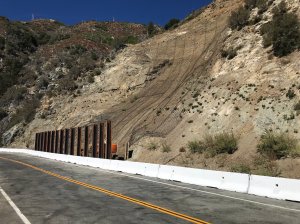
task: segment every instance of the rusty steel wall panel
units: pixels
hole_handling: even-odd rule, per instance
[[[36,133],[35,136],[35,141],[34,150],[37,151],[38,149],[38,133]]]
[[[47,152],[47,143],[48,145],[47,136],[48,136],[47,132],[44,132],[44,152]]]
[[[111,159],[111,152],[112,142],[111,127],[111,121],[107,121],[107,127],[106,132],[107,130],[106,139],[107,139],[106,146],[106,157],[107,159]]]
[[[48,132],[45,132],[45,152],[48,152],[48,143],[49,139]]]
[[[104,123],[100,123],[99,132],[99,158],[105,158],[104,149]]]
[[[70,142],[70,155],[74,155],[74,151],[75,137],[75,128],[71,128],[70,131],[71,129]]]
[[[48,146],[48,152],[52,152],[51,151],[52,144],[51,146],[52,140],[52,133],[50,130],[48,133],[48,143],[49,141]]]
[[[42,151],[42,133],[39,133],[39,151]]]
[[[51,133],[52,132],[48,131],[48,139],[47,152],[50,152],[50,148],[51,138]]]
[[[62,130],[60,130],[60,149],[59,153],[62,154],[63,154],[64,150],[63,152],[63,145],[64,135],[64,131]]]
[[[44,132],[42,132],[41,135],[41,151],[44,151]]]
[[[92,145],[93,151],[92,153],[94,158],[98,157],[97,156],[97,146],[98,130],[98,125],[94,124],[96,125],[93,125],[93,141]]]
[[[81,156],[81,139],[82,131],[81,127],[78,127],[77,130],[77,156]]]
[[[84,147],[84,156],[88,156],[89,139],[89,128],[87,125],[85,128],[85,132]]]
[[[54,150],[54,146],[55,140],[54,142],[55,138],[55,131],[52,131],[51,138],[51,153],[52,153],[56,152]]]
[[[64,138],[65,142],[63,143],[65,143],[64,150],[64,154],[69,154],[69,129],[65,129],[65,140]]]
[[[58,143],[59,136],[59,132],[57,129],[55,132],[55,141],[54,152],[57,153],[58,153],[58,145],[59,141]]]
[[[35,151],[39,151],[39,133],[36,133],[35,146]]]

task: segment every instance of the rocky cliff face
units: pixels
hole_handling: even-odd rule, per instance
[[[299,140],[300,122],[295,106],[299,101],[300,90],[299,67],[299,50],[281,58],[273,56],[271,47],[265,49],[260,31],[261,26],[271,20],[272,10],[280,1],[271,1],[259,20],[244,27],[240,30],[231,30],[228,25],[228,19],[233,11],[242,5],[244,1],[234,0],[220,0],[191,15],[177,28],[163,33],[142,42],[120,50],[114,55],[103,61],[98,60],[93,71],[101,71],[93,75],[94,83],[81,82],[79,91],[73,91],[73,94],[47,94],[41,98],[41,104],[35,117],[18,136],[12,144],[14,146],[32,146],[35,132],[87,124],[110,118],[113,123],[113,141],[119,145],[119,154],[123,154],[127,142],[133,152],[132,160],[226,170],[233,170],[239,167],[239,171],[251,172],[262,174],[299,178],[300,162],[298,158],[287,158],[271,161],[262,159],[256,149],[260,137],[266,130],[285,133]],[[188,141],[200,140],[209,134],[213,135],[229,131],[238,137],[238,150],[232,154],[221,154],[213,157],[202,154],[191,153],[187,147]],[[288,10],[300,16],[299,0],[286,1]],[[66,69],[58,63],[53,71],[53,77]],[[223,52],[231,49],[236,50],[233,58],[225,56]],[[257,15],[257,7],[251,10],[251,18]],[[83,74],[91,74],[89,69]],[[87,54],[92,51],[88,50],[82,54]],[[53,52],[49,48],[46,52]]]

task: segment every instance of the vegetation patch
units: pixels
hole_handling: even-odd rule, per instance
[[[178,25],[180,21],[179,19],[174,18],[170,20],[169,21],[165,26],[164,28],[167,30],[172,29],[178,27]]]
[[[163,153],[167,153],[171,151],[171,147],[166,143],[163,143],[162,146],[162,151]]]
[[[8,114],[5,110],[4,110],[1,108],[0,109],[0,121],[9,115]]]
[[[147,147],[147,149],[151,151],[155,151],[158,147],[158,145],[154,142],[150,142]]]
[[[208,155],[212,157],[216,156],[216,155],[225,153],[226,154],[233,154],[237,149],[238,151],[238,139],[232,134],[234,133],[228,133],[224,132],[224,133],[219,134],[212,136],[214,135],[208,135],[201,141],[194,141],[188,142],[188,147],[191,153],[204,153],[204,151]]]
[[[232,166],[230,170],[231,170],[231,172],[243,173],[250,174],[251,172],[251,168],[250,166],[245,164],[239,163],[240,164],[236,164]]]
[[[255,169],[251,170],[252,174],[265,176],[269,176],[278,177],[281,173],[281,172],[277,163],[275,162],[277,161],[272,160],[269,158],[265,156],[258,156],[254,158],[254,165]]]
[[[263,41],[264,47],[272,46],[274,55],[280,57],[285,56],[300,48],[300,25],[299,20],[296,14],[288,11],[285,2],[281,2],[273,11],[273,17],[271,21],[263,25],[261,29],[261,33],[263,37]]]
[[[259,144],[257,146],[257,151],[262,155],[274,160],[289,157],[287,156],[297,157],[300,155],[299,150],[299,145],[297,139],[294,138],[284,133],[275,133],[268,131],[266,131],[261,137]]]
[[[237,49],[232,47],[231,47],[227,49],[222,49],[221,54],[221,56],[224,58],[228,58],[226,59],[230,60],[237,56]]]
[[[298,112],[299,110],[300,112],[300,101],[294,105],[294,110]]]
[[[11,121],[9,125],[10,128],[19,123],[23,122],[27,123],[31,122],[34,118],[36,113],[36,109],[40,106],[40,102],[38,99],[34,98],[33,99],[29,99],[25,101],[23,106],[18,109],[14,115],[12,115]]]
[[[239,9],[231,14],[229,21],[229,26],[234,30],[241,30],[241,29],[249,24],[250,13],[250,9],[244,7],[240,7]]]
[[[190,151],[192,153],[203,153],[205,150],[203,142],[195,140],[191,141],[189,141],[187,147]]]

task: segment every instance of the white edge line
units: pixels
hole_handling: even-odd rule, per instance
[[[296,209],[289,208],[281,206],[254,201],[246,199],[239,198],[235,197],[207,191],[191,188],[162,182],[143,178],[130,175],[122,173],[112,171],[108,171],[100,168],[96,168],[85,166],[79,164],[75,164],[73,165],[78,165],[86,168],[98,171],[103,172],[109,173],[117,175],[124,176],[132,178],[146,181],[159,184],[187,190],[195,191],[203,193],[217,196],[245,202],[247,202],[264,206],[270,207],[287,210],[289,211],[300,212],[300,210]],[[66,163],[69,164],[71,163]]]
[[[10,198],[2,188],[0,186],[0,191],[4,197],[14,210],[23,222],[25,224],[31,224],[30,222],[23,214],[20,210]]]

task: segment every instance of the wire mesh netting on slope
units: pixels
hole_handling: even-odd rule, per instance
[[[100,117],[113,121],[113,139],[120,144],[121,148],[128,142],[132,144],[145,136],[149,136],[164,137],[172,131],[182,120],[182,101],[189,98],[193,90],[201,90],[205,85],[210,76],[209,71],[211,67],[217,59],[224,40],[226,36],[224,31],[227,27],[226,22],[228,15],[220,15],[210,20],[202,20],[194,24],[183,32],[173,31],[162,34],[147,41],[139,46],[145,55],[149,56],[152,65],[149,69],[148,73],[150,73],[166,61],[168,61],[168,66],[162,67],[157,76],[152,80],[146,83],[137,95],[134,101],[123,103],[112,108]]]

